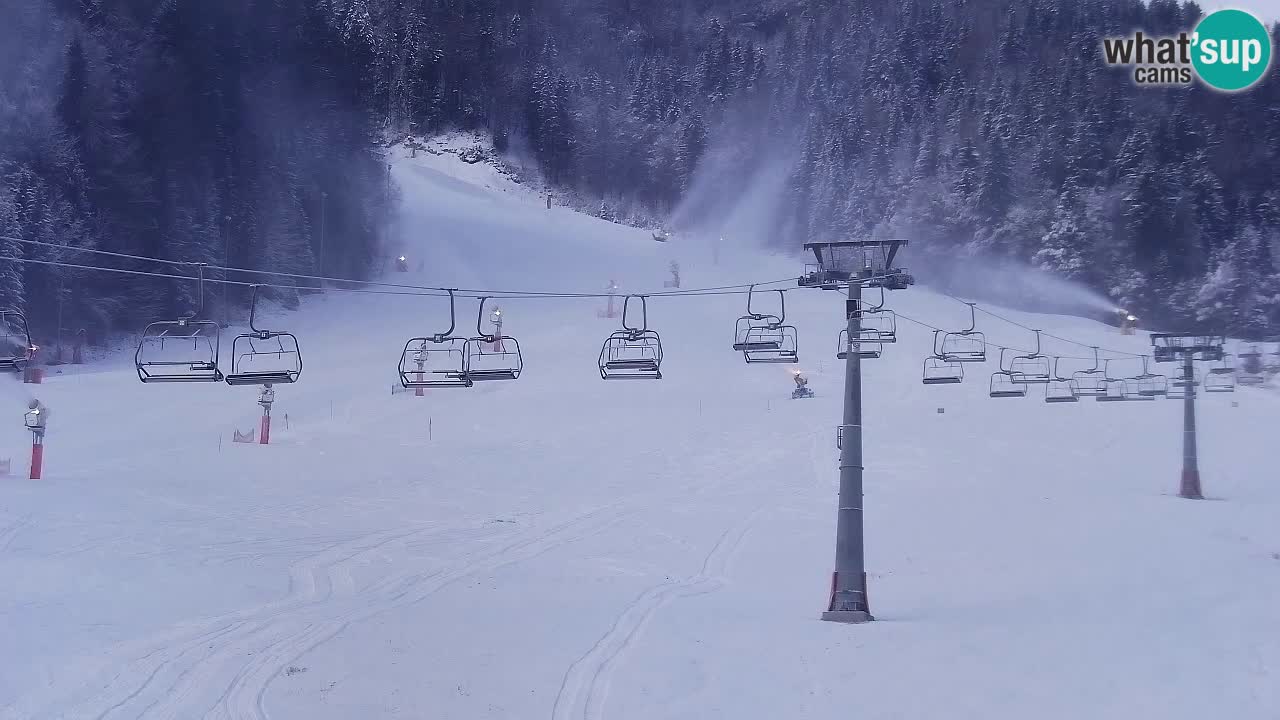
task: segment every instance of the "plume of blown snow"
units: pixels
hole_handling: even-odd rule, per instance
[[[759,248],[778,244],[783,216],[783,202],[788,182],[794,172],[798,159],[793,142],[771,133],[759,118],[762,114],[749,112],[744,108],[734,113],[712,134],[708,147],[698,163],[688,188],[669,221],[673,230],[719,241],[726,252],[733,252],[733,248]]]
[[[940,291],[980,302],[985,302],[1032,312],[1097,317],[1121,311],[1114,301],[1097,291],[1048,271],[1012,259],[987,255],[949,254],[930,252],[908,255],[909,269],[921,283]]]

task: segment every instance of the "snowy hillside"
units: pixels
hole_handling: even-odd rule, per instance
[[[926,388],[919,378],[932,333],[905,319],[884,358],[866,363],[866,520],[871,606],[879,622],[857,627],[820,622],[832,566],[841,367],[834,357],[843,301],[836,294],[796,289],[786,295],[816,399],[791,401],[790,366],[749,366],[729,347],[745,296],[652,297],[648,320],[665,344],[662,382],[604,383],[595,366],[601,343],[618,322],[598,317],[602,299],[542,298],[497,300],[526,357],[519,381],[415,395],[390,392],[405,341],[449,326],[445,299],[333,292],[260,323],[296,333],[306,364],[299,384],[278,387],[271,445],[232,444],[232,432],[257,426],[255,388],[141,385],[124,359],[34,386],[3,382],[0,458],[12,457],[15,477],[0,480],[0,718],[208,718],[247,719],[451,718],[664,720],[848,718],[1274,718],[1280,710],[1280,489],[1274,438],[1280,395],[1253,388],[1200,401],[1204,503],[1175,498],[1182,451],[1180,402],[1044,404],[1038,388],[1019,401],[986,398],[988,367],[971,367],[965,385]],[[394,167],[405,210],[397,225],[409,269],[388,282],[473,289],[599,293],[612,281],[624,292],[661,292],[673,259],[686,289],[795,278],[806,260],[737,248],[713,264],[711,248],[692,238],[656,244],[647,233],[553,208],[449,155],[397,151]],[[1147,352],[1148,341],[1087,320],[998,312],[1060,336],[1121,351]],[[969,323],[966,306],[920,287],[889,297],[903,317],[956,329]],[[29,440],[19,417],[32,394],[52,407],[44,481],[24,480]],[[990,342],[1025,348],[1033,342],[1025,330],[979,315]],[[458,300],[458,328],[475,328],[477,301]],[[1086,349],[1049,340],[1047,353],[1080,356]]]

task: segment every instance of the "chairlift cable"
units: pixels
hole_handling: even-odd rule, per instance
[[[184,267],[203,265],[208,270],[280,277],[321,282],[350,283],[407,290],[431,291],[437,294],[444,293],[448,288],[312,275],[224,266],[211,263],[165,259],[71,246],[7,236],[0,236],[3,240],[137,261],[173,265]],[[531,299],[539,297],[560,298],[597,298],[608,297],[607,293],[588,293],[549,291],[532,291],[473,289],[457,289],[458,296],[477,299],[481,297]],[[740,284],[700,288],[690,288],[648,293],[649,297],[714,294],[718,291],[747,289],[751,284]],[[266,287],[294,287],[264,283],[235,282],[225,278],[221,280],[209,279],[209,282],[246,286],[256,284]],[[760,286],[795,282],[793,276],[784,279],[753,283]],[[344,288],[313,288],[340,291],[351,291]],[[4,258],[19,261],[25,260],[18,258]],[[43,264],[54,264],[51,260]],[[105,270],[110,268],[95,268]]]

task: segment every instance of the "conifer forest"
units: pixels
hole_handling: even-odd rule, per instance
[[[1201,8],[1168,0],[895,0],[216,0],[4,0],[0,65],[0,306],[22,309],[42,338],[83,328],[97,340],[200,303],[191,282],[104,274],[70,266],[104,262],[57,246],[331,277],[362,278],[375,271],[397,196],[382,155],[389,142],[458,129],[486,134],[499,151],[524,157],[558,196],[619,222],[680,230],[682,222],[714,215],[742,178],[773,172],[776,211],[756,232],[781,248],[863,234],[910,238],[913,251],[939,257],[1007,258],[1085,285],[1156,325],[1259,337],[1280,334],[1280,71],[1246,92],[1225,94],[1203,87],[1145,88],[1101,60],[1101,38],[1140,29],[1173,34],[1194,25]],[[248,293],[237,287],[202,299],[207,313],[245,307]],[[303,291],[275,290],[275,300],[290,306]],[[123,256],[113,267],[155,270]]]

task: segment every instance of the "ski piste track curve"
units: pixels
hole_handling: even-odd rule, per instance
[[[552,714],[552,720],[593,720],[604,717],[611,676],[619,659],[643,631],[646,625],[663,606],[676,599],[715,592],[726,584],[724,577],[736,552],[763,509],[757,509],[740,522],[726,530],[705,558],[698,573],[686,578],[665,582],[649,588],[624,608],[609,631],[585,654],[570,667],[557,695]]]
[[[417,604],[458,581],[526,561],[565,545],[581,542],[636,514],[658,511],[676,501],[691,502],[737,488],[743,476],[785,456],[783,448],[758,455],[748,471],[732,469],[741,452],[718,447],[687,470],[716,481],[674,492],[643,495],[596,508],[527,532],[508,532],[510,524],[481,521],[458,525],[434,524],[375,533],[332,545],[291,567],[289,596],[268,604],[200,622],[197,627],[121,647],[113,655],[120,668],[104,685],[93,689],[57,686],[26,700],[41,708],[39,717],[108,720],[200,717],[218,720],[263,720],[273,717],[264,699],[272,683],[297,660],[352,626],[397,608]],[[620,626],[643,603],[642,624],[657,608],[674,598],[715,591],[721,581],[719,575],[758,512],[740,526],[727,530],[705,561],[703,571],[686,581],[655,587],[623,611]],[[459,548],[481,546],[449,557],[445,568],[422,572],[392,572],[362,590],[353,585],[348,566],[361,558],[400,544],[420,547]],[[595,668],[590,688],[591,714],[567,717],[598,717],[605,668],[624,649],[620,647]],[[34,717],[7,707],[2,718]],[[63,705],[58,698],[78,698],[73,704]]]

